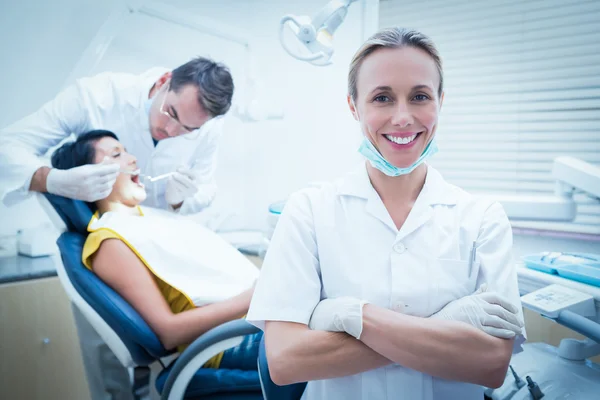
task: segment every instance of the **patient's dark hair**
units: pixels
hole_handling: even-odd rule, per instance
[[[93,130],[79,135],[75,141],[66,142],[53,153],[51,159],[51,166],[58,169],[69,169],[80,166],[94,163],[95,153],[94,144],[99,140],[105,137],[111,137],[118,140],[117,134],[107,130]]]
[[[118,140],[117,134],[107,130],[92,130],[78,136],[75,141],[70,141],[65,143],[54,152],[51,157],[51,166],[58,169],[68,169],[94,163],[95,153],[94,144],[99,140],[105,137],[111,137]],[[93,213],[97,210],[95,203],[85,202]]]

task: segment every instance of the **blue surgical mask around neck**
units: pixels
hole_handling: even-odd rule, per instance
[[[372,166],[387,175],[392,177],[409,174],[427,159],[438,152],[437,142],[435,136],[433,138],[428,144],[421,155],[413,164],[408,167],[402,168],[397,167],[388,162],[374,146],[368,138],[364,135],[362,143],[358,150],[363,156],[367,158]]]

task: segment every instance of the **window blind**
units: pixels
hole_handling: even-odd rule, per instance
[[[440,170],[447,180],[473,193],[524,195],[550,195],[555,190],[551,172],[554,157],[565,155],[576,157],[595,165],[600,166],[600,22],[600,1],[582,1],[546,0],[538,1],[504,0],[491,2],[486,0],[423,0],[418,2],[402,0],[380,0],[379,23],[381,28],[398,26],[417,29],[434,39],[443,59],[445,77],[445,96],[438,129],[439,152],[430,163]],[[522,221],[512,221],[515,227],[595,234],[600,234],[600,201],[578,193],[574,197],[578,205],[577,216],[574,221],[565,223]]]

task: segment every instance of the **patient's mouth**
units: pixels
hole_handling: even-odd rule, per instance
[[[142,182],[141,184],[140,177],[140,170],[138,169],[132,173],[131,178],[132,182],[143,188],[144,186]]]

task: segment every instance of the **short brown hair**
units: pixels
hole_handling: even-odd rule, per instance
[[[203,57],[197,57],[178,67],[173,70],[171,80],[170,89],[177,93],[181,88],[189,84],[196,86],[199,90],[199,102],[212,117],[223,115],[230,109],[233,95],[234,87],[233,79],[229,70],[225,65]]]

